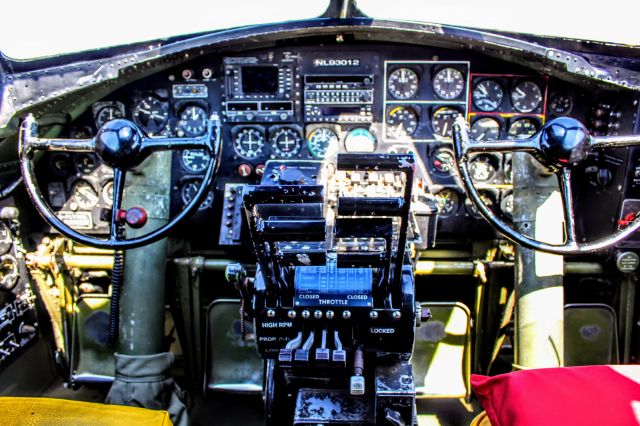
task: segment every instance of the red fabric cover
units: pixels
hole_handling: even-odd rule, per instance
[[[640,384],[626,377],[607,366],[572,367],[525,370],[491,377],[479,375],[472,375],[471,380],[472,387],[489,417],[492,426],[544,426],[561,425],[565,426],[578,425],[640,425],[634,409],[640,412]]]

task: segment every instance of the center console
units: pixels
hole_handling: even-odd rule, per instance
[[[227,268],[227,277],[237,288],[243,301],[243,315],[253,320],[258,351],[267,362],[265,391],[269,424],[281,424],[286,419],[294,418],[294,425],[316,425],[339,422],[353,424],[382,424],[393,419],[401,424],[412,424],[415,412],[415,391],[409,359],[412,353],[415,326],[428,316],[415,301],[412,266],[405,250],[409,225],[412,185],[415,166],[414,156],[405,154],[338,154],[334,161],[269,161],[260,184],[245,186],[242,193],[243,207],[259,267],[253,279],[248,279],[239,264]],[[401,184],[396,193],[373,197],[342,190],[333,191],[330,184],[335,173],[348,175],[381,173],[396,177]]]

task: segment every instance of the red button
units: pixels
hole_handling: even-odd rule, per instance
[[[260,176],[264,175],[265,167],[265,165],[264,164],[260,164],[256,166],[255,171],[258,176]]]
[[[251,175],[253,171],[253,169],[251,165],[246,163],[240,163],[242,164],[238,165],[237,170],[238,174],[242,177],[247,177]]]
[[[143,208],[139,207],[134,207],[127,210],[125,217],[127,224],[131,227],[136,229],[142,227],[146,224],[147,220],[147,213]]]

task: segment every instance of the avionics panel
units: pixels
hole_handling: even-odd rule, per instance
[[[224,112],[227,122],[287,122],[295,120],[295,111],[294,107],[297,95],[294,90],[296,78],[295,62],[285,54],[284,57],[275,59],[271,56],[267,57],[230,57],[224,58],[224,75],[226,99]]]

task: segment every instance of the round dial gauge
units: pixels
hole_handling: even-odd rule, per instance
[[[538,130],[538,123],[534,120],[530,118],[522,118],[512,122],[508,129],[508,137],[511,139],[526,139],[534,135]]]
[[[184,169],[191,173],[199,174],[204,172],[209,164],[211,158],[208,152],[204,150],[184,150],[181,155],[181,159]]]
[[[121,108],[116,105],[107,105],[100,109],[96,115],[95,122],[96,128],[100,128],[106,123],[112,120],[122,118],[125,116]]]
[[[113,181],[108,181],[103,187],[101,192],[103,200],[107,205],[112,206],[113,202],[113,198],[114,186]]]
[[[154,96],[148,96],[139,100],[135,105],[133,111],[133,119],[145,132],[152,134],[158,133],[164,129],[168,121],[169,116],[167,103],[162,101]]]
[[[438,173],[444,175],[450,175],[454,169],[455,165],[454,155],[452,151],[448,149],[444,148],[439,148],[434,154],[432,160],[433,170]]]
[[[459,207],[460,202],[460,198],[456,191],[448,188],[442,190],[435,194],[436,201],[439,209],[439,216],[444,217],[450,216],[456,213]]]
[[[566,93],[559,93],[554,95],[549,104],[549,108],[553,114],[558,115],[566,115],[572,110],[573,106],[573,98],[570,94]]]
[[[10,254],[6,254],[0,257],[0,289],[7,290],[11,290],[17,284],[19,276],[19,272],[18,263],[15,257]]]
[[[347,135],[344,142],[346,152],[361,152],[366,153],[375,151],[376,143],[376,138],[368,129],[362,128],[357,128],[350,131]]]
[[[432,122],[432,126],[434,134],[439,137],[444,138],[450,138],[452,135],[452,130],[453,124],[457,116],[461,114],[460,110],[450,107],[440,107],[433,113]]]
[[[177,124],[178,130],[185,134],[184,135],[193,137],[195,136],[199,136],[205,133],[207,129],[207,113],[203,107],[192,105],[185,108],[180,115],[180,119]]]
[[[489,192],[481,190],[478,191],[481,200],[490,210],[494,210],[495,204],[495,199],[493,195]],[[473,216],[478,218],[482,217],[477,209],[473,203],[468,198],[465,202],[465,207],[468,213]]]
[[[498,160],[495,156],[488,154],[480,154],[472,159],[470,162],[469,167],[470,174],[473,180],[477,182],[486,182],[491,180],[497,174]]]
[[[72,128],[69,134],[72,139],[89,139],[93,137],[93,133],[92,129],[88,126],[78,126],[73,128]]]
[[[513,193],[509,192],[504,195],[503,195],[502,199],[500,203],[500,209],[505,216],[511,219],[513,216],[513,200],[514,202]]]
[[[54,153],[50,158],[50,163],[53,173],[57,176],[67,176],[72,173],[72,162],[68,154],[60,153]]]
[[[200,182],[188,182],[182,187],[181,192],[181,198],[185,206],[192,201],[196,194],[200,186]],[[208,208],[212,206],[214,194],[210,190],[198,208],[198,210],[203,210]]]
[[[472,93],[473,103],[480,111],[495,111],[500,105],[504,96],[504,92],[499,83],[494,80],[483,80],[476,85]]]
[[[75,159],[75,163],[77,171],[82,174],[89,174],[97,168],[96,160],[94,156],[90,154],[79,154]]]
[[[241,156],[248,159],[254,159],[261,156],[265,141],[262,132],[254,128],[244,128],[235,137],[234,147],[237,153]]]
[[[387,135],[394,139],[403,139],[414,134],[418,126],[418,116],[414,109],[410,107],[398,106],[389,110],[386,120],[387,130]]]
[[[437,96],[443,99],[449,100],[457,98],[461,95],[464,89],[465,85],[464,77],[461,71],[451,67],[447,67],[437,72],[433,80],[433,89]]]
[[[338,142],[338,137],[335,131],[329,128],[317,128],[307,135],[307,146],[311,155],[316,158],[324,158],[328,152],[337,148]]]
[[[397,99],[411,99],[417,94],[419,85],[419,77],[414,71],[408,68],[399,68],[391,73],[388,79],[388,90],[391,96]]]
[[[534,111],[542,103],[542,93],[540,87],[535,83],[531,81],[524,81],[515,86],[511,94],[511,100],[513,105],[516,110],[522,113],[528,113]]]
[[[505,180],[508,183],[512,183],[512,161],[511,154],[505,154],[504,172]]]
[[[493,141],[499,139],[500,133],[500,123],[496,119],[488,117],[484,117],[474,121],[471,127],[471,132],[472,138],[478,141]]]
[[[272,133],[270,137],[270,141],[273,149],[277,156],[285,158],[290,158],[296,155],[301,148],[302,142],[299,132],[294,129],[286,127],[283,127]]]
[[[12,245],[13,238],[11,232],[7,226],[4,222],[0,222],[0,255],[4,254],[8,252]]]
[[[88,210],[94,207],[98,203],[99,199],[98,195],[92,185],[88,181],[84,180],[79,180],[74,186],[72,191],[75,201],[79,207],[85,210]]]

